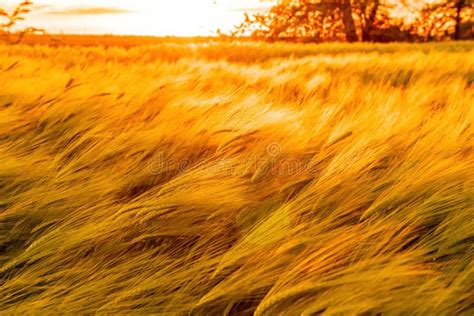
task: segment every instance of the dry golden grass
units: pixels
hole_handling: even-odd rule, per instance
[[[474,301],[474,269],[473,254],[474,224],[474,44],[386,45],[264,45],[249,44],[161,44],[153,47],[107,48],[0,46],[0,310],[6,314],[177,314],[216,315],[371,314],[472,314]]]

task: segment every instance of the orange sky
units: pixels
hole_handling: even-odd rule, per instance
[[[162,36],[170,35],[179,36],[214,35],[217,29],[228,31],[243,20],[244,12],[254,13],[267,11],[278,0],[88,0],[33,0],[36,7],[22,26],[33,26],[46,29],[49,33],[111,34],[155,35]],[[22,0],[3,0],[0,4],[11,8]],[[435,0],[409,0],[414,3],[431,1]],[[394,0],[395,3],[400,1]]]
[[[227,31],[242,21],[244,12],[265,12],[276,1],[270,0],[92,0],[88,1],[72,0],[35,0],[35,9],[29,16],[24,25],[32,25],[36,27],[45,29],[52,33],[112,33],[116,34],[192,36],[199,35],[213,35],[217,29]],[[2,6],[10,7],[20,2],[20,0],[3,0]]]

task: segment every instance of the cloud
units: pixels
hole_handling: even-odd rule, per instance
[[[120,8],[114,7],[78,7],[74,8],[68,8],[61,10],[57,10],[49,11],[48,14],[63,15],[98,15],[119,14],[130,13],[134,11],[132,11]]]
[[[51,9],[52,7],[51,5],[43,4],[34,4],[33,9],[36,10],[44,10]]]
[[[250,7],[244,8],[234,8],[229,11],[231,11],[235,12],[250,13],[264,13],[269,11],[271,7],[267,6],[258,6],[256,7],[248,8]]]

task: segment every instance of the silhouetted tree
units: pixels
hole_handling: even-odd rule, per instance
[[[338,1],[334,1],[335,9],[341,10],[342,14],[342,18],[346,35],[346,40],[349,42],[354,42],[358,41],[358,37],[356,27],[354,20],[353,12],[353,8],[351,4],[351,0],[342,0]]]
[[[298,1],[282,1],[278,4],[272,7],[269,13],[265,14],[259,14],[251,16],[247,15],[243,24],[238,27],[235,35],[248,33],[256,38],[263,38],[271,40],[278,39],[301,39],[319,42],[326,39],[333,40],[341,40],[345,33],[345,28],[341,18],[341,12],[337,11],[333,2],[322,2],[307,0],[302,0]]]
[[[375,22],[381,6],[380,0],[374,0],[372,1],[360,1],[356,3],[356,8],[359,19],[361,26],[361,31],[362,41],[372,41],[372,32],[376,27]]]
[[[287,0],[275,5],[268,14],[259,14],[252,17],[247,15],[245,22],[238,28],[241,33],[250,31],[253,36],[273,39],[280,38],[309,38],[314,41],[333,40],[344,40],[349,42],[364,41],[370,41],[380,38],[380,32],[376,32],[382,28],[395,27],[389,23],[390,17],[388,11],[390,6],[386,0]],[[375,32],[377,36],[373,37]]]
[[[472,8],[473,2],[472,0],[451,0],[455,2],[453,3],[455,10],[455,28],[454,39],[457,40],[461,40],[462,30],[463,17],[462,15],[464,10],[468,10],[471,11],[466,14],[469,18],[468,24],[472,24],[472,17],[473,12]],[[471,34],[472,32],[472,25],[471,26]]]
[[[448,38],[458,39],[472,37],[472,19],[473,11],[472,6],[473,0],[442,0],[426,3],[421,10],[412,4],[419,4],[426,1],[399,0],[398,4],[404,5],[406,10],[411,8],[412,14],[416,17],[414,22],[405,22],[403,18],[394,16],[391,10],[395,8],[395,2],[391,0],[283,0],[273,7],[268,14],[247,15],[243,24],[238,27],[234,35],[243,34],[249,34],[255,38],[303,40],[316,42],[323,41],[345,40],[349,42],[362,41],[380,41],[384,42],[395,41],[441,40]]]
[[[419,13],[418,17],[414,24],[414,28],[418,34],[422,36],[425,41],[447,39],[451,38],[457,40],[465,38],[472,38],[472,18],[473,10],[472,8],[473,0],[441,0],[436,2],[426,4]]]

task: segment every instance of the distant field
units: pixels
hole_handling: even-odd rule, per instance
[[[238,43],[162,43],[132,47],[31,46],[0,46],[0,314],[114,314],[225,315],[400,314],[445,315],[474,313],[474,42],[435,44],[348,45],[344,44],[305,45]]]
[[[31,34],[25,36],[22,41],[23,44],[31,45],[72,46],[116,46],[124,48],[147,45],[153,45],[166,43],[185,44],[200,43],[212,41],[212,37],[166,37],[144,36],[108,35],[80,35],[58,34],[35,35]]]

